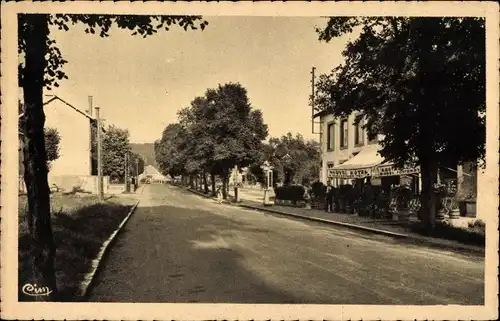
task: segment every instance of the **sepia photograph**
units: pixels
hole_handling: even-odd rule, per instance
[[[228,319],[307,319],[312,320],[389,319],[496,319],[498,315],[498,253],[499,163],[498,74],[499,8],[495,3],[441,2],[402,4],[378,2],[300,3],[146,3],[77,1],[72,3],[2,3],[2,89],[1,128],[2,319],[162,319],[169,320]]]

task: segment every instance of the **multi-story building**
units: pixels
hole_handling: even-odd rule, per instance
[[[373,140],[369,140],[366,131],[363,127],[364,120],[355,124],[356,113],[354,113],[345,118],[339,118],[328,112],[319,112],[313,116],[320,119],[320,139],[322,163],[320,177],[320,181],[325,184],[330,183],[334,186],[346,184],[353,185],[369,178],[372,184],[387,186],[400,183],[402,177],[410,181],[414,191],[418,192],[421,188],[421,180],[419,168],[413,168],[397,169],[391,162],[387,162],[379,153],[380,148],[379,141],[383,139],[382,134]],[[462,165],[451,164],[439,168],[438,180],[455,180],[459,191],[463,194],[476,195],[477,191],[477,171],[473,163],[466,163]]]
[[[330,182],[334,186],[345,184],[353,184],[355,179],[360,179],[375,176],[383,176],[385,177],[396,176],[402,171],[396,171],[391,164],[386,163],[378,152],[380,147],[378,143],[382,137],[380,136],[370,140],[364,128],[364,119],[355,124],[356,114],[352,114],[345,118],[339,118],[335,117],[330,113],[322,112],[314,116],[320,118],[321,134],[321,144],[322,164],[320,176],[322,183]],[[406,169],[405,174],[413,175],[418,173],[418,169]],[[375,168],[383,170],[374,173]]]

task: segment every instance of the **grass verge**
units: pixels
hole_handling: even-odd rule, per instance
[[[52,212],[52,225],[57,248],[55,262],[57,284],[60,296],[58,301],[75,301],[79,299],[79,287],[86,273],[90,272],[92,261],[97,256],[102,245],[112,234],[127,215],[132,206],[118,203],[111,200],[100,204],[94,196],[77,197],[73,195],[58,195],[51,198]],[[18,273],[19,289],[26,283],[33,283],[32,278],[31,261],[29,253],[31,241],[28,232],[27,217],[22,198],[20,199],[19,214],[19,249],[18,253],[19,267]],[[33,297],[27,296],[19,290],[18,294],[19,301],[32,301]]]

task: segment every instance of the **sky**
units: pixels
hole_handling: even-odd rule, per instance
[[[318,139],[317,135],[311,132],[311,109],[307,103],[311,92],[311,67],[316,66],[316,75],[328,72],[343,61],[341,54],[350,36],[335,39],[329,43],[319,42],[315,27],[323,27],[326,23],[326,18],[304,17],[238,17],[204,16],[209,23],[205,30],[186,31],[175,26],[168,32],[164,31],[145,39],[139,36],[131,36],[130,31],[112,28],[109,38],[84,33],[84,25],[74,25],[67,31],[51,30],[51,38],[56,40],[64,58],[69,62],[63,68],[69,78],[51,92],[79,108],[88,110],[88,95],[93,97],[94,106],[99,106],[105,123],[128,129],[132,143],[148,143],[160,138],[163,130],[169,123],[177,122],[177,112],[190,104],[195,97],[204,95],[206,90],[230,82],[238,82],[246,88],[253,108],[262,110],[271,137],[281,136],[288,132],[301,133],[306,139]]]

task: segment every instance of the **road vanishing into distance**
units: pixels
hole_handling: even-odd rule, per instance
[[[321,223],[303,221],[216,203],[179,188],[167,185],[146,185],[138,207],[120,234],[106,259],[90,296],[92,302],[224,303],[375,304],[427,305],[448,304],[484,305],[484,258],[400,243],[391,238],[354,231]]]

